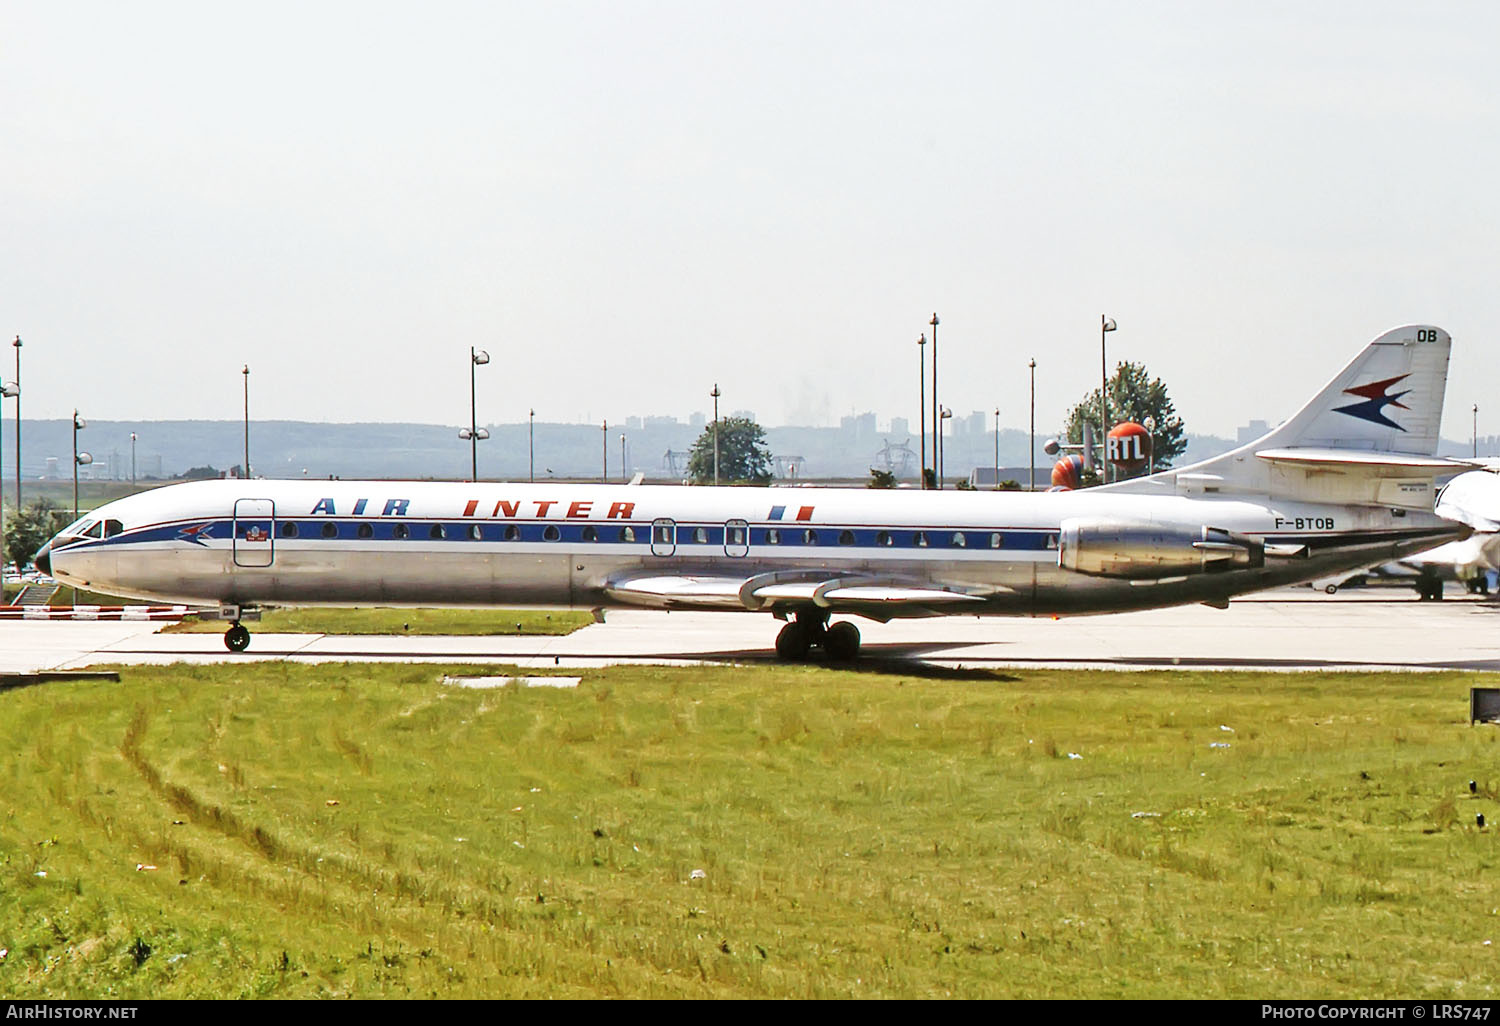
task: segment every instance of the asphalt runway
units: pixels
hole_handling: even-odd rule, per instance
[[[879,624],[855,618],[863,636],[861,659],[869,663],[981,667],[1167,668],[1301,670],[1367,669],[1500,671],[1500,601],[1462,595],[1452,585],[1444,602],[1421,602],[1407,589],[1371,588],[1328,596],[1305,589],[1285,589],[1236,600],[1224,611],[1199,606],[1090,617],[1051,619],[950,617]],[[228,653],[219,634],[162,634],[158,623],[0,621],[0,674],[71,670],[106,664],[214,663],[284,659],[298,662],[385,661],[515,665],[525,668],[598,666],[619,663],[772,662],[779,622],[764,614],[609,611],[605,620],[564,637],[510,636],[481,637],[296,635],[255,633],[248,652]]]

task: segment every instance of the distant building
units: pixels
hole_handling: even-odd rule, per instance
[[[1265,420],[1252,420],[1248,424],[1237,429],[1237,445],[1242,445],[1252,442],[1268,433],[1271,427]]]
[[[707,418],[705,414],[701,412],[694,412],[689,416],[688,423],[689,427],[699,429],[705,427],[707,423]]]
[[[847,434],[852,435],[854,440],[873,440],[876,434],[876,416],[872,411],[862,414],[842,417],[840,423],[841,430]]]
[[[1029,467],[1000,467],[997,480],[995,468],[991,466],[975,467],[969,477],[970,486],[980,490],[990,490],[995,488],[997,481],[1002,482],[1009,480],[1017,481],[1024,490]],[[1051,486],[1051,476],[1052,464],[1050,460],[1036,466],[1032,490],[1044,490]]]
[[[625,426],[627,430],[642,430],[642,418],[638,416],[628,416],[626,420]]]
[[[893,417],[890,422],[890,429],[889,434],[896,438],[907,436],[911,435],[908,418],[903,417]]]
[[[644,428],[673,427],[680,425],[678,419],[674,416],[646,416],[643,420]]]

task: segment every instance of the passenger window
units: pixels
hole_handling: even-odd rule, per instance
[[[367,523],[360,523],[357,529],[357,536],[360,538],[369,538],[373,537],[373,529],[371,525]]]
[[[625,526],[620,529],[619,538],[621,542],[632,543],[636,541],[636,535],[633,527]]]
[[[998,532],[990,534],[990,547],[993,549],[1000,549],[1003,545],[1003,535]]]
[[[966,538],[963,532],[955,532],[952,537],[952,546],[960,548],[966,547]]]
[[[281,529],[281,536],[284,538],[297,538],[299,533],[298,526],[295,522],[283,522]]]
[[[916,547],[927,547],[929,542],[925,531],[917,531],[914,535],[913,542]]]
[[[816,545],[818,541],[817,531],[810,529],[803,530],[802,540],[804,545]]]
[[[520,540],[521,534],[519,528],[515,525],[509,525],[505,528],[504,535],[504,540],[513,542]]]
[[[338,528],[336,524],[332,522],[326,522],[322,525],[321,532],[323,538],[336,538],[338,535]]]
[[[855,544],[855,536],[853,532],[849,530],[840,531],[839,540],[840,545],[850,546]]]
[[[554,525],[548,525],[544,532],[544,540],[551,542],[560,540],[560,532],[558,527]]]
[[[891,534],[885,531],[882,531],[877,534],[877,543],[882,546],[890,546],[894,543]]]
[[[481,525],[477,524],[471,524],[468,529],[468,535],[471,540],[479,541],[483,540],[483,534]]]
[[[740,546],[746,544],[745,535],[745,528],[737,527],[728,528],[728,539],[726,544]]]
[[[434,540],[444,539],[446,536],[446,531],[444,525],[440,524],[433,524],[430,528],[429,533],[429,537]]]
[[[708,540],[707,530],[702,527],[694,528],[693,535],[693,542],[699,544],[706,544]]]
[[[778,529],[773,528],[766,531],[766,543],[770,545],[777,545],[781,544],[780,533]]]
[[[598,540],[596,527],[589,525],[583,528],[582,535],[582,540],[586,542],[595,542]]]
[[[405,539],[409,537],[409,526],[403,523],[398,523],[393,526],[392,537],[398,539]]]

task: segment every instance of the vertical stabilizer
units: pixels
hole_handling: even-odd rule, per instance
[[[1434,456],[1437,449],[1451,343],[1448,332],[1429,325],[1411,325],[1389,330],[1374,340],[1296,415],[1253,445],[1256,449],[1300,447],[1387,452]]]
[[[1184,468],[1121,484],[1120,491],[1157,491],[1165,486],[1181,493],[1249,492],[1296,499],[1432,509],[1434,477],[1463,469],[1463,465],[1436,458],[1451,342],[1448,332],[1429,325],[1410,325],[1390,330],[1373,340],[1300,411],[1266,435],[1231,452]]]

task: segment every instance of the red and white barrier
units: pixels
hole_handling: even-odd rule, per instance
[[[35,620],[160,621],[181,620],[193,611],[185,605],[159,606],[113,606],[79,605],[70,607],[30,606],[0,606],[0,620],[16,619]]]

